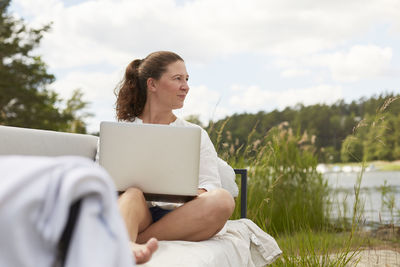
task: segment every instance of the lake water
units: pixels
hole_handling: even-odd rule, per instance
[[[400,172],[380,171],[372,171],[368,172],[365,172],[362,177],[360,191],[360,199],[364,205],[363,219],[364,219],[367,225],[371,225],[383,223],[393,223],[396,225],[400,225]],[[334,204],[332,213],[332,217],[336,217],[343,213],[343,202],[347,207],[346,217],[351,219],[355,192],[354,188],[356,184],[359,173],[353,172],[342,172],[332,173],[324,173],[323,176],[327,180],[330,187],[334,189],[337,194],[332,194],[334,199],[332,199]],[[385,184],[388,191],[382,200],[382,188]],[[385,201],[394,204],[391,212]]]

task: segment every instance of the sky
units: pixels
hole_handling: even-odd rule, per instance
[[[89,111],[95,115],[87,121],[89,133],[98,131],[100,121],[115,121],[115,100],[114,89],[122,78],[126,67],[132,60],[145,57],[152,52],[162,50],[174,51],[184,59],[190,78],[189,82],[190,90],[183,109],[175,111],[178,116],[198,115],[202,122],[207,125],[209,120],[217,120],[236,113],[268,112],[301,103],[305,105],[320,104],[332,104],[342,99],[347,103],[361,98],[387,93],[400,94],[400,1],[396,0],[234,0],[12,0],[9,12],[18,18],[22,18],[33,28],[52,22],[51,30],[44,35],[40,46],[33,53],[41,56],[48,66],[48,72],[55,75],[56,81],[49,86],[65,99],[69,98],[75,89],[81,89],[84,94],[83,100],[90,102]]]

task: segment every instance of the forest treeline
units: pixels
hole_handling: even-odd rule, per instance
[[[288,124],[295,134],[302,135],[312,140],[319,162],[331,163],[336,162],[352,162],[378,160],[386,160],[390,161],[400,159],[400,95],[387,93],[367,98],[363,98],[346,104],[342,99],[331,105],[319,104],[307,106],[300,104],[293,107],[288,107],[281,111],[275,110],[271,112],[261,111],[255,114],[235,114],[210,124],[206,127],[214,143],[222,147],[228,143],[236,150],[249,145],[249,142],[263,142],[272,128],[284,123]]]

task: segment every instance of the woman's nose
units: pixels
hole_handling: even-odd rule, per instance
[[[185,81],[181,88],[182,90],[189,91],[189,89],[190,89],[187,81]]]

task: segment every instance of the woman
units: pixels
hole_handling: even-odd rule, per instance
[[[143,194],[138,188],[130,188],[120,195],[118,203],[132,243],[132,249],[138,263],[146,262],[150,259],[151,255],[157,248],[157,240],[175,240],[198,241],[209,239],[222,229],[234,209],[234,201],[230,193],[221,188],[221,183],[218,172],[217,159],[217,154],[207,133],[202,128],[198,197],[178,207],[165,203],[146,203]],[[176,117],[173,113],[174,109],[182,108],[189,89],[188,82],[189,77],[183,59],[175,53],[164,51],[152,53],[142,60],[134,60],[127,66],[124,78],[117,90],[116,112],[118,120],[141,124],[141,123],[164,124],[192,127],[199,127]]]

